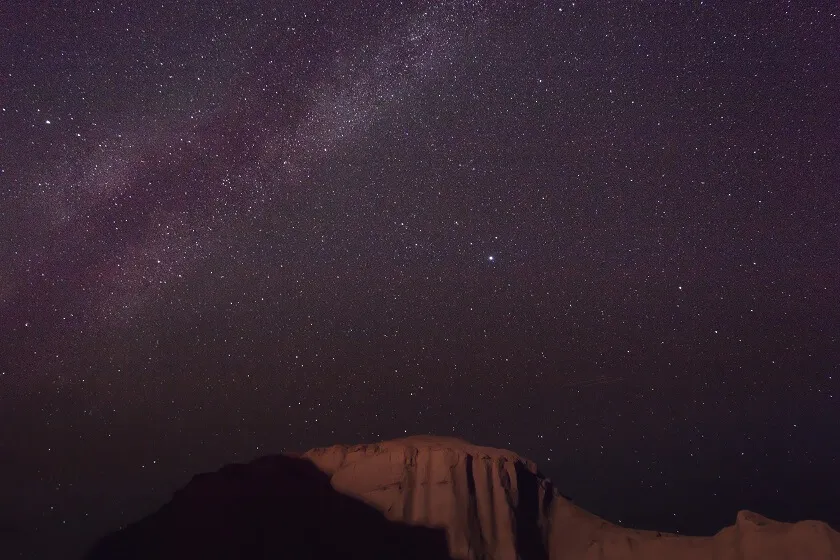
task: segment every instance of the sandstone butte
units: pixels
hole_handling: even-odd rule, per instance
[[[216,473],[199,475],[158,512],[103,539],[88,557],[92,559],[121,558],[437,558],[499,560],[531,559],[548,560],[840,560],[840,534],[821,521],[777,522],[745,510],[738,513],[734,524],[709,537],[693,537],[619,527],[581,509],[560,494],[551,481],[542,476],[534,463],[509,451],[473,445],[459,439],[430,436],[413,437],[367,445],[336,445],[303,453],[262,458],[248,464],[225,467]],[[300,474],[314,464],[313,476]]]

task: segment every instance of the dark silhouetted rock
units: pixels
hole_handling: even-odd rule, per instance
[[[88,556],[88,560],[289,559],[449,559],[445,534],[442,530],[422,527],[413,527],[388,520],[376,509],[333,489],[328,477],[307,460],[285,456],[271,456],[243,465],[226,466],[216,473],[198,475],[167,504],[154,514],[105,538],[97,544]]]

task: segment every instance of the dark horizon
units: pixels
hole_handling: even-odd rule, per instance
[[[137,4],[98,1],[0,4],[0,422],[0,543],[15,557],[58,557],[156,509],[194,474],[282,450],[390,439],[415,432],[454,436],[528,456],[569,496],[586,509],[622,525],[706,535],[732,522],[741,508],[787,522],[814,517],[840,528],[840,389],[840,136],[836,109],[840,106],[840,7],[829,3],[689,3],[631,6],[620,3],[467,1],[225,3],[212,0]]]

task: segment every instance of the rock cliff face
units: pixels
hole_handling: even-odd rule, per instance
[[[452,555],[459,558],[546,558],[551,507],[556,495],[549,481],[540,475],[535,464],[509,451],[477,446],[456,439],[425,436],[409,438],[371,445],[337,446],[312,450],[303,455],[329,476],[333,487],[340,492],[360,498],[384,513],[390,519],[410,524],[445,528]]]
[[[376,558],[449,558],[484,560],[840,560],[840,535],[822,522],[779,523],[750,512],[740,511],[735,524],[710,537],[689,537],[617,527],[575,506],[558,492],[532,462],[508,451],[478,446],[453,438],[419,436],[375,444],[312,449],[302,455],[270,457],[197,477],[162,510],[135,525],[104,539],[91,558],[181,558],[200,551],[205,558],[357,557]],[[238,551],[232,555],[219,553],[225,550]]]

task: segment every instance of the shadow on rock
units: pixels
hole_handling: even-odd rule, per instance
[[[328,477],[307,460],[285,456],[264,457],[247,465],[230,465],[217,472],[197,476],[157,512],[121,530],[104,537],[86,556],[87,560],[156,560],[193,558],[214,559],[261,559],[265,558],[324,559],[407,559],[450,560],[445,533],[442,529],[409,526],[387,520],[379,511],[358,500],[335,491],[330,484]]]

